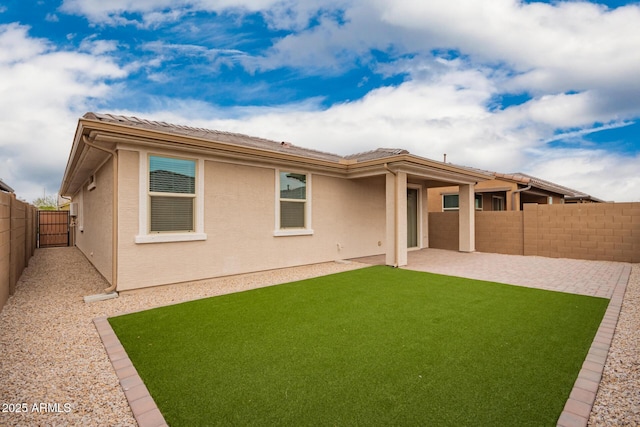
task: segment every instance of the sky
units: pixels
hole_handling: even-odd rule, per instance
[[[504,173],[523,172],[609,201],[640,202],[640,1],[560,1],[542,2],[511,0],[201,0],[1,0],[0,5],[0,179],[15,189],[18,198],[29,201],[58,192],[79,118],[88,111],[118,114],[252,135],[343,155],[380,148],[403,148],[418,156],[451,163]]]

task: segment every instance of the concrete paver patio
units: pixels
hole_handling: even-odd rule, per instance
[[[467,253],[436,249],[422,249],[408,252],[408,265],[402,268],[413,270],[475,279],[570,293],[607,298],[611,298],[619,278],[629,264],[616,262],[549,258],[534,256],[522,256],[475,252]],[[371,264],[384,264],[384,255],[354,259],[356,261]]]

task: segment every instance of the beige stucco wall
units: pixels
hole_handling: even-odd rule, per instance
[[[384,253],[385,219],[385,186],[383,177],[357,180],[348,180],[313,173],[311,179],[312,236],[274,236],[276,195],[275,184],[276,168],[231,164],[209,159],[204,162],[204,231],[207,235],[206,241],[151,243],[134,243],[139,225],[139,157],[137,152],[120,150],[118,290],[124,290],[264,270],[379,254]]]
[[[96,188],[91,191],[87,190],[87,184],[83,185],[80,191],[73,196],[72,202],[78,203],[79,210],[75,228],[72,232],[75,237],[75,244],[85,255],[100,273],[111,283],[112,277],[112,229],[113,161],[110,159],[95,172],[96,180]]]

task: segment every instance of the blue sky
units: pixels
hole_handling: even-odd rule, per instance
[[[58,190],[79,116],[89,111],[114,113],[249,134],[343,155],[383,147],[404,148],[417,155],[451,162],[505,173],[522,171],[608,200],[640,202],[640,3],[620,1],[594,2],[545,2],[453,0],[410,1],[358,0],[279,1],[273,0],[86,0],[43,1],[11,0],[0,3],[0,177],[26,201]]]

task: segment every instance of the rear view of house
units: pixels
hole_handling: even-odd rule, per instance
[[[435,187],[458,186],[460,210],[459,250],[474,251],[474,188],[476,183],[492,178],[488,174],[422,158],[399,149],[380,149],[345,157],[303,148],[290,144],[236,134],[113,115],[88,113],[79,120],[60,191],[61,195],[72,198],[73,241],[111,284],[110,290],[126,290],[235,274],[383,254],[388,265],[405,265],[408,249],[428,247],[427,189]]]

